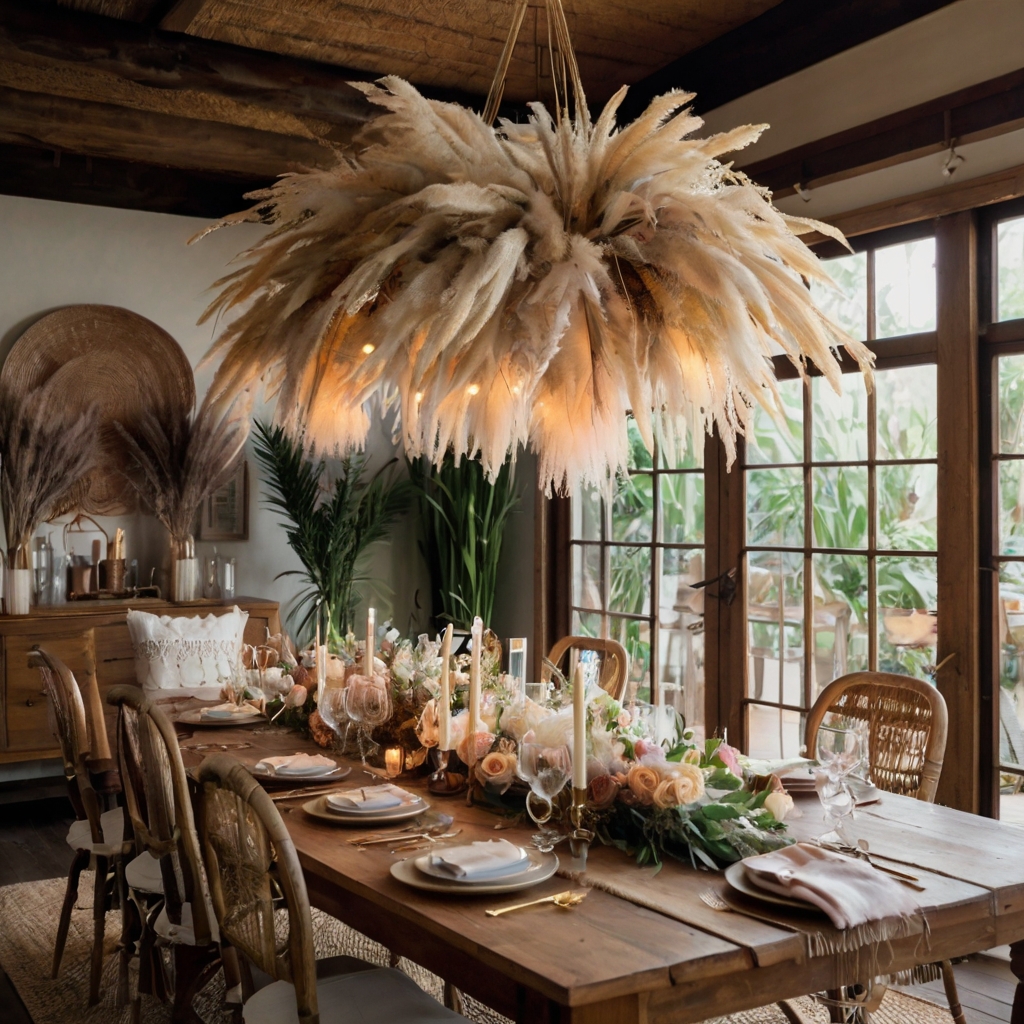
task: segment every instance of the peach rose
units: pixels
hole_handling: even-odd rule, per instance
[[[767,810],[770,811],[777,821],[783,822],[785,819],[794,808],[794,801],[791,795],[784,790],[771,792],[765,800],[764,805]]]
[[[620,783],[612,776],[608,774],[594,776],[588,786],[587,803],[594,809],[601,810],[610,807],[614,802],[621,788]]]
[[[503,793],[510,787],[515,776],[517,763],[515,754],[498,751],[485,754],[477,763],[475,767],[475,773],[478,780],[484,785]]]
[[[692,804],[703,796],[705,790],[703,772],[694,765],[683,763],[676,766],[672,773],[660,782],[653,795],[653,803],[660,808],[665,808]]]
[[[470,737],[465,734],[458,742],[456,748],[457,755],[464,764],[468,765],[474,762],[479,762],[490,750],[494,741],[494,736],[486,731],[475,732],[475,757],[471,754]]]
[[[285,703],[288,707],[301,707],[305,705],[308,695],[307,689],[304,685],[296,684],[289,691],[284,699]]]
[[[423,707],[422,713],[416,728],[417,737],[424,748],[431,748],[438,745],[439,737],[439,719],[437,703],[435,699],[429,699]]]
[[[641,804],[648,805],[653,804],[654,794],[661,780],[661,776],[654,768],[637,764],[630,768],[627,774],[627,786]]]

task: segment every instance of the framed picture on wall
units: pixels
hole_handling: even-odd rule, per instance
[[[207,499],[202,510],[198,538],[203,541],[236,541],[249,540],[249,478],[247,460],[243,459],[232,477]]]

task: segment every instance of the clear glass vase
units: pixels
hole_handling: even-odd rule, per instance
[[[198,600],[201,596],[201,583],[200,562],[196,556],[194,537],[190,534],[183,537],[171,537],[170,544],[171,575],[170,600],[174,602],[189,602]]]

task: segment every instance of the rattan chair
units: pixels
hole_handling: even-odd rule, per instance
[[[948,730],[948,715],[944,699],[935,686],[913,677],[881,672],[854,672],[835,680],[824,689],[808,713],[805,731],[805,751],[808,757],[814,757],[818,730],[826,716],[831,713],[867,723],[869,741],[868,760],[871,779],[879,789],[929,802],[934,801],[943,762]],[[965,1024],[951,963],[947,960],[936,965],[941,973],[952,1016],[956,1024]]]
[[[170,987],[163,975],[163,961],[156,949],[157,945],[171,946],[174,960],[172,1022],[196,1021],[192,1000],[221,965],[216,930],[202,868],[188,784],[174,727],[159,707],[151,703],[139,687],[118,685],[107,694],[108,703],[118,708],[117,749],[126,809],[134,831],[138,855],[126,865],[124,875],[132,899],[125,910],[137,909],[137,915],[125,914],[121,954],[121,988],[127,996],[127,966],[135,949],[140,956],[139,995],[150,994],[166,999]],[[234,972],[229,970],[228,991],[238,982]]]
[[[214,909],[219,923],[222,945],[232,947],[275,981],[247,997],[241,1013],[246,1024],[396,1024],[467,1021],[432,998],[401,971],[374,966],[351,957],[337,957],[318,965],[315,959],[310,906],[304,878],[292,840],[273,801],[244,767],[226,754],[209,756],[200,767],[200,834]],[[275,914],[278,894],[283,898],[284,910]]]
[[[30,656],[30,663],[39,669],[53,715],[53,726],[61,750],[72,803],[79,817],[69,830],[67,841],[75,853],[70,870],[56,938],[51,977],[58,978],[73,908],[76,903],[81,872],[91,865],[95,871],[93,910],[94,932],[90,967],[89,1006],[99,1003],[106,911],[114,895],[123,896],[123,865],[133,849],[132,841],[125,838],[127,829],[123,809],[117,808],[103,812],[87,764],[89,752],[85,708],[82,695],[72,673],[60,659],[37,647]]]
[[[622,700],[626,694],[629,660],[624,646],[615,640],[582,636],[567,636],[553,644],[547,660],[557,667],[567,652],[571,652],[567,678],[571,677],[575,664],[575,659],[580,651],[594,651],[600,655],[600,670],[599,683],[602,688],[617,700]],[[544,675],[545,682],[549,677],[550,668]]]

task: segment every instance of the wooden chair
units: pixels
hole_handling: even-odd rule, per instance
[[[125,866],[125,880],[138,915],[134,920],[126,913],[121,952],[121,993],[127,997],[127,967],[134,948],[140,955],[139,996],[152,993],[165,1000],[168,989],[157,944],[171,945],[174,961],[172,1021],[176,1024],[199,1021],[191,1002],[221,964],[216,931],[202,869],[188,783],[174,727],[159,707],[151,703],[139,687],[118,684],[107,694],[108,703],[118,708],[117,749],[126,809],[133,828],[138,855]],[[238,981],[229,969],[228,990]]]
[[[241,1011],[246,1024],[418,1024],[467,1020],[438,1003],[401,971],[373,966],[350,956],[315,962],[309,898],[295,848],[276,806],[245,767],[227,755],[219,754],[206,758],[200,767],[200,833],[211,894],[223,945],[233,947],[275,981],[248,996]],[[283,896],[284,913],[275,915],[276,896]]]
[[[89,753],[85,706],[73,674],[61,660],[38,647],[31,653],[31,663],[39,669],[52,712],[54,729],[62,754],[69,790],[78,818],[69,831],[67,841],[75,853],[71,867],[58,926],[51,977],[58,977],[73,908],[76,903],[81,872],[91,865],[95,871],[93,907],[94,932],[90,971],[89,1006],[99,1003],[106,911],[115,892],[120,897],[123,893],[123,866],[133,847],[131,840],[125,839],[126,825],[123,809],[117,808],[103,812],[87,763]]]
[[[854,672],[835,680],[823,690],[808,713],[805,731],[805,751],[807,756],[814,757],[818,729],[829,713],[868,723],[868,761],[871,779],[879,789],[929,802],[934,801],[943,762],[948,729],[948,715],[944,699],[935,686],[913,677],[881,672]],[[947,959],[937,965],[941,973],[952,1017],[957,1024],[965,1024],[951,963]]]
[[[626,694],[629,660],[624,646],[615,640],[582,636],[566,636],[554,644],[547,658],[556,667],[567,652],[595,651],[601,655],[601,661],[599,681],[602,688],[617,700],[622,700]],[[575,653],[575,659],[571,654],[567,677],[571,677],[579,653]],[[549,677],[550,669],[544,676],[545,682]]]

